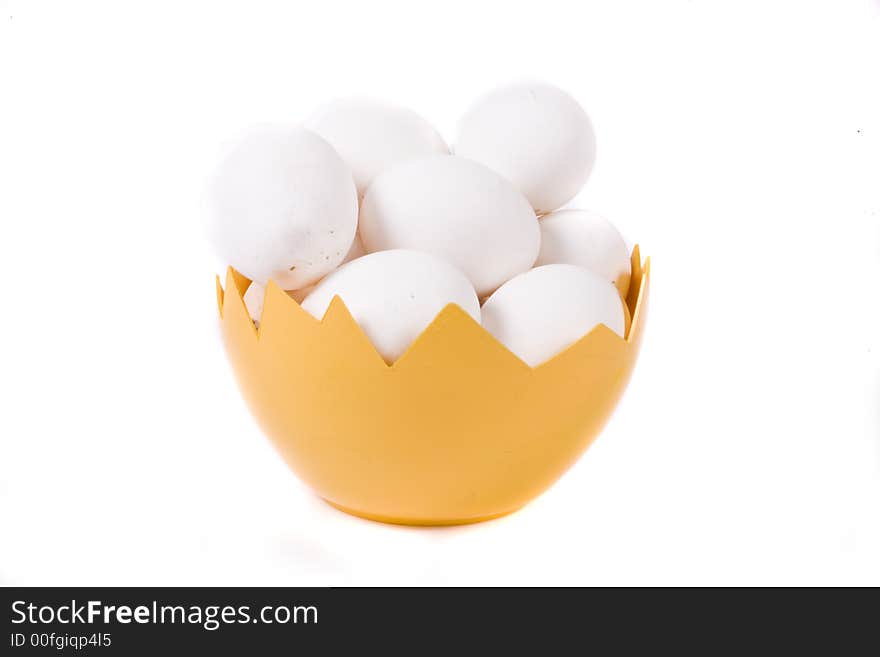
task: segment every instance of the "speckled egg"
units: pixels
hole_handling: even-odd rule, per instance
[[[323,139],[312,132],[299,127],[272,125],[252,130],[232,149],[216,171],[209,188],[210,231],[218,256],[250,279],[263,284],[272,279],[284,289],[295,289],[309,285],[331,271],[342,261],[352,244],[357,225],[358,199],[351,173],[333,148]]]

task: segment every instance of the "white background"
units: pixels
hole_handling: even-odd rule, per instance
[[[130,2],[0,2],[0,548],[0,583],[11,584],[880,584],[880,3],[870,0],[746,2],[451,2],[321,2],[306,3]],[[541,498],[509,518],[465,528],[415,529],[380,525],[346,516],[323,504],[290,474],[254,424],[238,394],[218,338],[212,259],[203,240],[200,206],[204,181],[225,142],[250,123],[301,118],[332,97],[364,92],[411,106],[453,139],[455,120],[474,96],[498,84],[522,77],[544,78],[571,91],[591,113],[599,138],[598,166],[577,204],[605,213],[653,259],[653,296],[646,340],[632,383],[609,426],[583,459]]]

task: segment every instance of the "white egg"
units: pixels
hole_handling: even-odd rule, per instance
[[[302,303],[303,308],[317,318],[322,318],[334,296],[339,295],[355,320],[385,360],[390,363],[400,357],[414,340],[447,304],[455,303],[479,323],[480,309],[475,291],[466,277],[449,263],[429,254],[405,250],[390,250],[370,254],[347,263],[321,281]]]
[[[587,181],[595,160],[596,142],[593,127],[586,113],[576,100],[560,89],[543,83],[523,83],[499,88],[477,101],[459,120],[458,135],[454,150],[457,155],[483,163],[509,180],[524,194],[538,213],[555,210],[573,198]]]
[[[366,193],[361,207],[359,233],[368,252],[390,249],[410,249],[432,253],[450,262],[466,274],[480,295],[485,295],[513,276],[531,268],[538,254],[540,234],[537,218],[526,199],[502,177],[480,164],[453,156],[436,155],[402,163],[377,177]]]
[[[625,327],[625,318],[622,301],[614,285],[590,271],[573,265],[557,264],[538,267],[512,279],[499,288],[482,306],[482,326],[523,361],[534,367],[556,355],[588,333],[598,324],[604,324],[623,338]]]
[[[338,100],[323,107],[307,120],[304,125],[324,138],[335,148],[352,172],[359,194],[363,194],[373,179],[379,174],[394,165],[407,159],[437,153],[449,153],[449,147],[432,126],[417,114],[407,109],[369,99],[352,98]]]
[[[303,128],[287,126],[264,126],[249,133],[232,150],[220,165],[210,185],[210,226],[214,243],[220,257],[227,263],[252,280],[264,284],[271,278],[284,289],[294,289],[308,285],[331,271],[343,260],[352,243],[357,226],[358,198],[350,172],[332,147],[322,138]]]
[[[584,210],[560,210],[541,217],[541,246],[536,265],[557,264],[571,264],[587,268],[615,284],[623,297],[627,293],[631,276],[631,265],[629,251],[623,237],[611,223],[600,215]]]

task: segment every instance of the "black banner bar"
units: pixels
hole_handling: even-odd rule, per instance
[[[622,653],[651,654],[661,649],[695,649],[703,654],[735,649],[742,654],[775,650],[788,652],[798,645],[837,654],[875,654],[880,645],[880,595],[876,590],[496,589],[151,588],[1,588],[3,631],[0,654],[118,655],[199,654],[217,650],[221,654],[338,654],[353,647],[413,655],[444,648],[456,654],[470,654],[480,646],[496,654],[505,645],[538,653],[587,652],[612,646]]]

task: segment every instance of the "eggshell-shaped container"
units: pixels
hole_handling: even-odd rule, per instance
[[[544,491],[577,460],[607,422],[631,375],[644,331],[650,264],[641,265],[637,246],[632,255],[633,276],[627,302],[633,321],[624,339],[601,325],[556,356],[533,369],[514,356],[466,313],[453,304],[443,310],[400,358],[389,366],[380,356],[337,296],[321,321],[314,318],[272,282],[268,286],[259,331],[241,300],[250,282],[230,268],[225,289],[216,281],[223,341],[242,394],[257,421],[293,471],[321,497],[346,512],[379,521],[420,525],[444,525],[477,522],[513,512]]]

